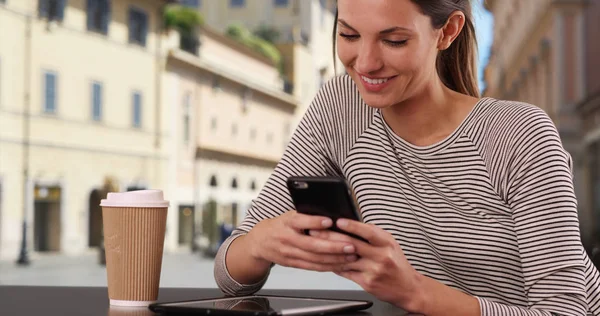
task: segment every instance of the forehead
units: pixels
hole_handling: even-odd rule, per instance
[[[414,28],[418,25],[428,20],[427,16],[423,15],[420,11],[418,6],[411,0],[338,0],[338,17],[355,28],[367,30],[371,29],[376,30],[385,29],[391,26],[399,26],[409,28]]]

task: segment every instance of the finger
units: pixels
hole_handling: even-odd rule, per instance
[[[339,265],[337,270],[335,271],[342,272],[347,272],[352,271],[366,273],[364,272],[368,272],[370,267],[374,266],[374,262],[373,261],[366,258],[359,258],[361,259],[350,261],[345,262],[347,263],[341,264]]]
[[[322,216],[315,216],[298,213],[294,211],[292,215],[288,216],[285,221],[286,225],[296,230],[301,231],[315,229],[325,229],[330,227],[334,224],[330,218]]]
[[[381,229],[374,225],[364,223],[352,220],[344,219],[337,219],[336,226],[340,229],[347,232],[361,237],[368,241],[372,246],[383,246],[388,245],[389,241],[389,236]]]
[[[315,263],[298,259],[288,259],[284,261],[284,263],[279,265],[287,267],[295,268],[320,272],[332,272],[338,266],[335,264],[323,264]]]
[[[299,260],[319,264],[343,265],[351,261],[350,255],[337,254],[339,255],[329,254],[321,254],[309,252],[298,248],[292,247],[282,247],[279,252],[282,257],[283,257],[283,261],[288,260]]]
[[[286,240],[286,243],[295,247],[312,253],[341,255],[344,254],[353,254],[356,252],[356,248],[353,244],[349,242],[337,241],[333,241],[317,238],[312,237],[301,234],[297,234]]]
[[[326,240],[335,241],[339,241],[344,242],[351,243],[356,239],[344,234],[329,230],[310,230],[310,235],[314,237]]]

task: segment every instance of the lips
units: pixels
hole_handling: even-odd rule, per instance
[[[374,78],[359,74],[360,81],[368,92],[379,92],[389,85],[391,81],[392,81],[398,76],[386,77]]]

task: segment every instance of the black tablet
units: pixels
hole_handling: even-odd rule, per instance
[[[257,296],[232,297],[175,302],[151,304],[149,307],[153,312],[161,314],[184,314],[219,315],[252,315],[256,316],[269,315],[320,315],[333,313],[357,311],[366,309],[372,306],[372,302],[368,301],[345,300],[316,298],[287,297],[281,296]]]

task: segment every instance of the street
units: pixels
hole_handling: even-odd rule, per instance
[[[27,267],[19,267],[12,261],[0,261],[0,285],[32,285],[55,286],[106,286],[106,272],[105,267],[98,264],[97,252],[77,256],[55,255],[38,255],[32,256],[31,265]],[[161,276],[161,287],[185,287],[212,288],[216,287],[213,275],[213,260],[188,253],[166,253],[163,258],[163,264]],[[321,273],[275,266],[264,288],[275,289],[361,289],[357,285],[332,273]]]

